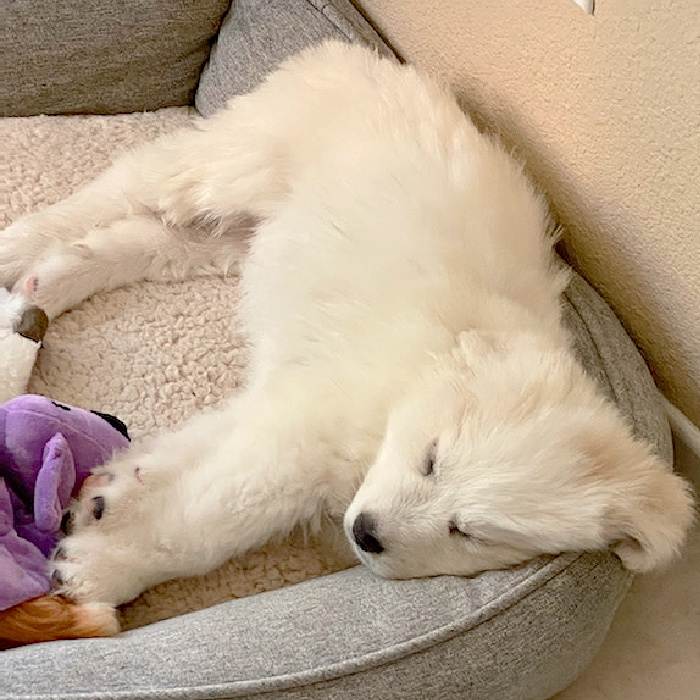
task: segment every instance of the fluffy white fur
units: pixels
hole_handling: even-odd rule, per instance
[[[391,577],[464,574],[511,565],[543,552],[613,547],[628,567],[642,571],[665,563],[676,553],[693,516],[687,486],[634,438],[616,410],[605,402],[575,360],[561,322],[559,298],[568,277],[554,259],[547,208],[518,165],[496,142],[478,133],[447,92],[416,73],[359,48],[327,43],[290,60],[254,93],[234,99],[226,110],[190,131],[169,136],[118,161],[103,176],[64,202],[18,221],[0,235],[0,282],[14,287],[55,315],[97,291],[139,280],[225,272],[247,237],[250,249],[243,272],[245,325],[254,349],[247,388],[224,406],[113,461],[93,482],[74,512],[74,533],[63,542],[54,559],[57,585],[75,600],[122,603],[158,581],[204,571],[326,512],[341,518],[360,558],[378,574]]]
[[[40,344],[14,331],[21,319],[26,306],[26,302],[21,295],[12,295],[0,285],[0,404],[25,392],[35,363]]]

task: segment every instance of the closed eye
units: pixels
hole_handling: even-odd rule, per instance
[[[429,476],[434,474],[435,465],[437,448],[437,438],[431,444],[424,458],[421,472],[425,476]]]
[[[452,536],[459,536],[466,539],[475,539],[473,535],[458,526],[454,520],[449,523],[449,534]]]

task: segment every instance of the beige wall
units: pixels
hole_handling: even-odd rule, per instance
[[[558,215],[568,228],[566,243],[582,270],[612,304],[644,352],[662,389],[700,425],[700,0],[596,0],[595,16],[588,16],[570,0],[362,0],[364,11],[404,58],[449,81],[456,91],[521,151],[538,181],[551,196]]]

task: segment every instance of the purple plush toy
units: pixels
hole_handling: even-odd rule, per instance
[[[115,452],[125,449],[129,443],[126,427],[114,417],[63,405],[37,395],[22,395],[0,405],[0,612],[50,591],[47,558],[59,539],[62,516],[71,498],[77,494],[84,480],[94,468],[108,461]]]

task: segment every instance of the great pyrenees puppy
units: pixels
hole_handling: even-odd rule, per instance
[[[325,514],[340,518],[359,559],[380,576],[401,578],[445,574],[469,575],[519,563],[541,553],[612,548],[631,570],[643,571],[669,562],[681,545],[694,512],[687,486],[641,443],[577,363],[561,319],[560,297],[568,275],[555,256],[547,205],[506,149],[477,130],[444,88],[364,48],[329,42],[290,59],[253,93],[235,98],[215,117],[124,156],[99,178],[63,202],[17,221],[0,235],[0,279],[54,316],[96,292],[136,281],[225,273],[248,244],[242,275],[244,324],[253,350],[245,389],[224,405],[113,460],[94,476],[72,513],[73,531],[61,544],[53,560],[56,588],[75,601],[120,604],[161,580],[204,572],[305,522],[312,524]]]

